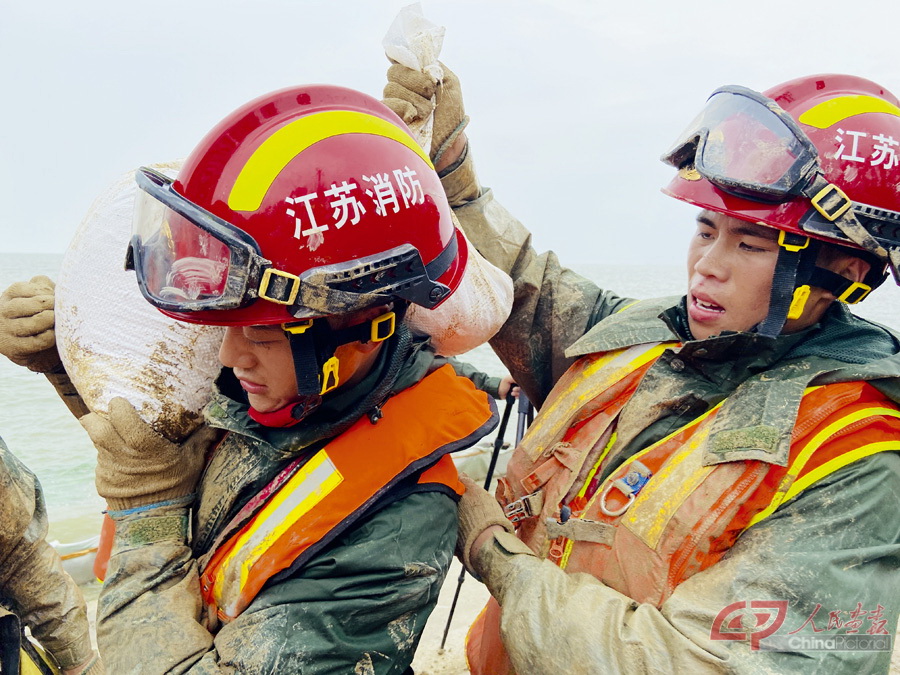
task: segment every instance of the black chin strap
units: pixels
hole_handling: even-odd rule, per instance
[[[797,287],[807,282],[813,270],[818,247],[811,238],[779,230],[779,251],[773,277],[768,313],[764,320],[757,325],[756,332],[762,336],[774,338],[781,333],[794,300],[794,292]]]
[[[292,354],[300,401],[292,408],[292,416],[299,420],[306,416],[321,403],[322,396],[338,386],[339,363],[335,353],[339,346],[355,342],[382,342],[394,335],[397,325],[402,322],[407,305],[401,302],[398,309],[386,312],[370,320],[343,329],[332,329],[324,318],[312,319],[283,324],[282,327],[288,339]]]

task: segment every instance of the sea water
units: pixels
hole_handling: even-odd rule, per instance
[[[86,433],[68,411],[44,377],[17,366],[0,357],[0,433],[10,449],[37,475],[43,487],[50,521],[50,539],[57,539],[65,543],[88,538],[99,531],[104,502],[96,493],[94,485],[95,450]],[[576,271],[623,296],[641,298],[681,294],[685,289],[686,273],[681,266],[596,265],[575,267]],[[0,253],[0,290],[7,288],[9,284],[43,274],[55,279],[62,260],[62,255],[12,254]],[[854,311],[867,318],[894,327],[900,327],[900,290],[890,280]],[[490,375],[502,375],[506,370],[486,344],[461,357]]]

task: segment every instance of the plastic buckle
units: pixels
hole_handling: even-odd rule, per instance
[[[797,319],[801,317],[810,294],[811,289],[809,285],[803,285],[798,287],[794,291],[792,300],[786,316],[787,319]]]
[[[513,523],[517,523],[539,513],[542,505],[542,494],[538,491],[507,504],[504,508],[504,512],[507,518]]]
[[[371,324],[370,341],[374,343],[381,342],[389,338],[394,334],[396,325],[396,316],[394,312],[387,312],[372,320]]]
[[[783,230],[778,230],[778,245],[790,252],[797,252],[806,248],[809,246],[810,241],[809,237],[787,232]]]
[[[319,395],[323,395],[337,387],[339,383],[339,378],[338,374],[339,368],[339,359],[335,356],[332,357],[326,361],[322,368],[322,388]]]
[[[853,203],[842,190],[833,184],[829,184],[815,195],[811,200],[812,205],[823,217],[832,222],[841,217],[846,211],[850,209]],[[840,200],[835,204],[824,205],[820,203],[829,200],[833,200],[836,196]]]
[[[312,318],[300,321],[282,324],[282,329],[286,332],[294,334],[302,334],[312,327],[314,321]]]
[[[872,290],[872,287],[867,284],[859,282],[853,282],[844,292],[839,295],[837,299],[847,304],[855,304],[865,299]]]
[[[264,272],[259,287],[258,294],[260,298],[279,304],[285,305],[289,305],[293,304],[299,292],[300,286],[300,279],[298,276],[272,268],[267,268]],[[270,287],[275,291],[274,295],[269,295]]]

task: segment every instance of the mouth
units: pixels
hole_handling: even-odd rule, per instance
[[[697,321],[707,321],[716,319],[724,315],[726,311],[724,307],[715,302],[712,298],[704,295],[699,295],[693,292],[689,295],[691,301],[688,308],[691,318]]]
[[[268,386],[238,377],[240,385],[248,394],[254,394],[258,395],[263,394],[267,391],[267,387]]]

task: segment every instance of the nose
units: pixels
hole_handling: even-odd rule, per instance
[[[229,368],[248,368],[252,367],[254,358],[252,352],[249,348],[248,339],[244,336],[242,327],[232,327],[225,328],[225,334],[219,350],[219,360],[222,365]]]
[[[724,248],[724,244],[720,238],[708,246],[702,248],[693,265],[693,271],[703,277],[714,278],[720,280],[727,279],[729,267],[727,259],[727,254]]]

